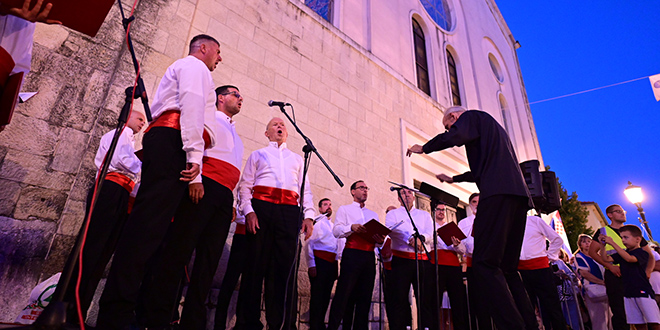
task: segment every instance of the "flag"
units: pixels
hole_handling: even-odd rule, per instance
[[[660,74],[655,74],[657,75],[650,76],[649,78],[656,100],[656,101],[660,101]]]
[[[564,245],[561,247],[568,253],[572,253],[572,252],[563,223],[560,216],[559,211],[555,211],[552,215],[552,219],[550,225],[562,238]]]

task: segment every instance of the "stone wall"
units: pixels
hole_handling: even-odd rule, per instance
[[[245,99],[241,113],[235,117],[237,130],[245,145],[245,158],[253,151],[266,145],[265,124],[279,112],[265,106],[269,99],[293,103],[298,124],[314,142],[320,152],[347,186],[340,188],[318,160],[313,158],[309,175],[315,202],[324,197],[331,198],[336,208],[352,201],[348,187],[354,180],[365,180],[371,189],[367,206],[377,212],[384,222],[385,207],[398,204],[386,181],[403,181],[405,177],[401,126],[402,121],[431,137],[444,129],[441,122],[443,105],[426,95],[394,69],[313,12],[299,0],[140,0],[137,6],[133,37],[148,93],[153,96],[161,76],[172,62],[186,54],[188,41],[196,34],[207,33],[220,41],[224,60],[212,74],[216,85],[228,84],[237,85]],[[58,26],[37,26],[32,72],[28,75],[24,91],[40,91],[34,98],[18,106],[11,124],[0,136],[0,316],[0,322],[13,320],[26,301],[30,291],[37,283],[61,269],[83,218],[86,194],[94,179],[93,157],[101,135],[113,128],[118,111],[123,104],[123,89],[133,83],[134,73],[124,44],[118,9],[115,5],[95,39]],[[299,272],[301,300],[305,302],[310,293],[304,261]],[[289,149],[300,152],[303,142],[290,126]],[[380,318],[376,311],[373,320]]]

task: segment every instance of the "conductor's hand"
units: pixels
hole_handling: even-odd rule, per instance
[[[359,224],[352,224],[351,226],[351,230],[356,233],[366,233],[367,231],[365,227]]]
[[[374,234],[372,237],[377,244],[381,244],[383,243],[385,239],[385,235],[378,234]]]
[[[43,4],[43,0],[38,0],[34,7],[30,11],[29,7],[32,0],[25,0],[23,4],[22,8],[13,8],[9,9],[9,14],[19,17],[31,22],[40,22],[50,24],[62,24],[61,22],[56,20],[48,19],[48,16],[52,8],[52,3],[47,3],[42,12],[41,9]]]
[[[189,187],[189,195],[191,200],[194,204],[198,204],[201,199],[203,198],[204,194],[204,188],[202,183],[190,183],[188,189]]]
[[[414,153],[419,154],[423,153],[423,147],[420,145],[416,144],[407,149],[406,156],[410,156]]]
[[[250,213],[246,215],[246,228],[250,234],[256,234],[256,230],[260,229],[257,218],[256,213],[252,212],[250,212]]]
[[[195,163],[187,163],[187,169],[180,172],[181,176],[180,180],[182,181],[189,182],[199,175],[200,171],[200,165]]]
[[[309,239],[311,237],[313,230],[313,221],[311,218],[307,218],[303,220],[301,231],[305,234],[305,240]]]
[[[443,173],[439,174],[437,174],[436,177],[438,179],[442,182],[453,183],[453,177],[451,177]]]
[[[308,270],[308,274],[310,278],[315,278],[317,275],[317,271],[316,267],[309,267]]]

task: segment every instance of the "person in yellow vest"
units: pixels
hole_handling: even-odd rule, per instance
[[[600,235],[605,235],[612,238],[613,242],[620,246],[623,246],[619,229],[623,226],[626,221],[626,212],[620,205],[614,204],[606,207],[606,214],[612,223],[605,227],[600,228],[595,234],[592,242],[589,248],[589,256],[606,268],[604,278],[608,299],[612,313],[612,324],[614,330],[631,329],[626,322],[626,315],[624,307],[624,294],[623,285],[620,268],[618,264],[604,260],[599,253],[602,246],[600,242]],[[646,269],[647,277],[649,277],[653,269],[655,264],[652,252],[646,240],[642,238],[640,245],[650,256]],[[606,247],[608,255],[617,253],[611,244]]]

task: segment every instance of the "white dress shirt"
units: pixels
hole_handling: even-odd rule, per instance
[[[392,231],[389,235],[392,240],[392,249],[398,251],[415,253],[415,248],[407,243],[414,234],[414,230],[409,217],[404,207],[402,206],[397,209],[392,210],[386,214],[385,224],[389,229],[402,221],[404,222],[394,229]],[[431,216],[428,212],[415,208],[411,208],[410,213],[420,234],[424,237],[426,245],[432,243],[433,233],[433,224]],[[416,251],[419,253],[424,253],[424,251]]]
[[[243,143],[236,131],[235,125],[231,118],[221,111],[215,111],[216,130],[215,135],[215,145],[212,147],[204,151],[204,156],[223,161],[232,165],[238,170],[240,171],[244,149]],[[201,175],[198,175],[192,182],[201,182]]]
[[[563,244],[562,238],[542,219],[536,216],[528,216],[527,218],[523,242],[521,251],[520,260],[529,260],[547,256],[551,262],[558,260],[559,251]],[[550,241],[550,245],[546,251],[546,239]]]
[[[353,201],[353,203],[341,206],[338,208],[333,229],[334,236],[338,238],[344,238],[350,236],[353,232],[351,228],[351,224],[358,224],[363,225],[373,219],[379,221],[378,216],[376,213],[370,210],[365,207],[361,207],[359,203]]]
[[[33,44],[33,37],[36,24],[12,15],[0,15],[0,44],[11,56],[15,63],[15,66],[10,75],[20,72],[28,73],[31,66],[31,59]]]
[[[338,260],[345,241],[344,237],[339,239],[333,235],[333,224],[329,218],[323,215],[314,225],[313,233],[308,242],[308,252],[307,250],[308,267],[315,267],[314,250],[326,251],[337,255],[336,259]]]
[[[161,80],[155,95],[151,110],[154,119],[158,118],[162,113],[168,110],[179,110],[181,115],[180,121],[183,149],[186,153],[188,163],[195,163],[201,166],[204,148],[203,132],[206,128],[211,139],[211,146],[215,145],[215,114],[216,110],[215,101],[216,100],[213,80],[209,69],[202,61],[193,56],[188,56],[176,61],[168,67],[165,74]]]
[[[461,230],[467,237],[461,241],[465,246],[466,249],[465,256],[472,257],[474,249],[474,237],[472,236],[473,224],[474,226],[475,213],[458,222],[458,226]]]
[[[126,127],[120,136],[118,142],[108,169],[108,172],[116,172],[127,176],[134,182],[139,182],[139,173],[141,169],[141,162],[135,154],[135,150],[134,145],[135,141],[133,132],[130,128]],[[100,144],[95,157],[95,165],[100,168],[114,136],[115,130],[111,130],[111,131],[103,135],[101,139]]]
[[[282,143],[279,147],[277,142],[270,142],[267,147],[252,152],[245,165],[240,181],[238,185],[241,211],[246,215],[254,211],[251,204],[252,196],[252,190],[254,186],[262,186],[276,188],[300,193],[300,187],[303,177],[304,161],[302,157],[286,148],[286,143]],[[310,181],[306,179],[304,195],[304,218],[308,218],[313,219],[315,214],[314,207],[313,198],[310,187]]]

